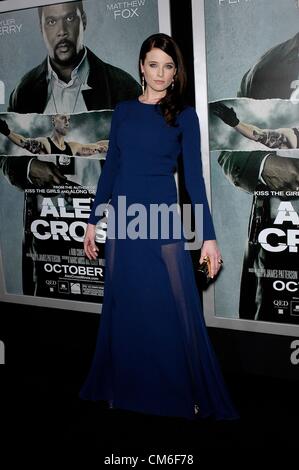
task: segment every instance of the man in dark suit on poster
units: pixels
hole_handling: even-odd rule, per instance
[[[87,19],[81,0],[76,2],[64,3],[39,7],[40,26],[45,44],[48,50],[48,55],[43,62],[24,76],[13,91],[10,97],[8,111],[20,113],[68,114],[90,110],[113,109],[118,101],[134,98],[141,94],[141,87],[127,72],[104,62],[92,53],[84,44],[84,32],[87,26]],[[27,183],[27,166],[30,159],[18,159],[1,157],[0,165],[5,175],[21,188]],[[45,162],[45,183],[49,184],[51,176]],[[28,168],[28,175],[34,177],[35,162]],[[40,176],[40,164],[38,170]]]
[[[134,78],[124,71],[99,59],[93,52],[84,45],[84,32],[87,26],[87,18],[81,1],[46,6],[38,8],[42,36],[48,51],[48,55],[42,63],[27,73],[20,81],[10,96],[8,111],[23,113],[41,113],[54,114],[90,110],[113,109],[117,102],[140,94],[141,88]]]

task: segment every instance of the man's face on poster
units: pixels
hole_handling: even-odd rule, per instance
[[[62,114],[58,114],[54,116],[53,115],[52,121],[55,131],[59,134],[64,136],[68,133],[70,125],[70,115]]]
[[[82,13],[77,3],[72,2],[53,5],[43,7],[41,19],[41,28],[43,36],[50,58],[58,65],[66,66],[74,63],[83,47],[83,40],[86,23],[85,12]]]

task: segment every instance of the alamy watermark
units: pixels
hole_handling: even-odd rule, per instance
[[[118,196],[117,201],[117,209],[115,210],[113,205],[109,204],[99,204],[96,209],[95,214],[98,217],[104,217],[108,215],[109,223],[100,223],[102,230],[101,236],[105,239],[106,233],[109,238],[114,239],[124,239],[128,238],[132,240],[139,239],[163,239],[161,240],[175,239],[180,240],[184,238],[184,249],[192,250],[196,250],[201,247],[203,239],[203,208],[202,204],[195,204],[193,212],[191,204],[183,204],[180,214],[177,203],[170,204],[162,203],[150,203],[145,205],[141,203],[134,203],[127,205],[127,200],[126,196]],[[192,230],[192,211],[194,215],[195,230]]]

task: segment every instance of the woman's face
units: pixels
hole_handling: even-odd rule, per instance
[[[159,48],[153,48],[147,53],[145,57],[144,64],[140,63],[141,70],[144,75],[145,80],[146,84],[152,91],[159,92],[164,92],[171,85],[174,76],[176,72],[176,68],[173,59],[167,54]]]

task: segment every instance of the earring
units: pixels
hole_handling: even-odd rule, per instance
[[[175,89],[174,88],[174,80],[173,78],[171,86],[171,90]]]
[[[142,75],[142,85],[141,83],[142,89],[142,93],[144,96],[145,90],[145,82],[144,75]]]

